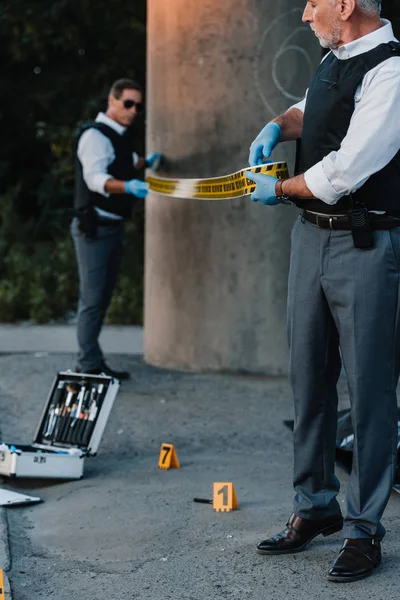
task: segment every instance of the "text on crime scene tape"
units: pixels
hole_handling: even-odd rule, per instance
[[[147,177],[146,180],[151,191],[164,195],[181,198],[203,200],[227,200],[247,195],[253,193],[257,185],[246,177],[246,173],[250,172],[264,174],[281,179],[288,178],[288,168],[286,162],[276,162],[254,167],[249,167],[229,175],[207,179],[176,179],[162,178],[152,175]]]

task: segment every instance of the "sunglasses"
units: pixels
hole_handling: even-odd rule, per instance
[[[135,107],[138,113],[139,112],[142,110],[143,110],[143,103],[134,101],[135,100],[127,99],[123,101],[123,105],[125,109],[130,109],[133,107]]]

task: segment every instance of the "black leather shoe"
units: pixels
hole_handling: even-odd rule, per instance
[[[381,553],[380,542],[373,539],[353,539],[347,538],[344,542],[338,556],[330,570],[327,577],[329,581],[344,582],[356,581],[364,578],[370,575],[381,564]]]
[[[130,373],[126,371],[120,371],[110,368],[104,361],[99,367],[95,369],[85,370],[85,373],[98,375],[103,374],[116,379],[123,380],[130,380]],[[79,373],[83,370],[78,367],[74,370]]]
[[[287,528],[277,535],[259,543],[257,547],[257,552],[261,554],[271,555],[295,553],[304,550],[310,541],[320,534],[325,537],[335,533],[341,530],[343,526],[343,517],[339,515],[319,520],[312,520],[304,519],[292,514],[286,526]]]

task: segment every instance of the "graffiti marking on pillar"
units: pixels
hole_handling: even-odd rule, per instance
[[[282,107],[273,105],[271,90],[271,83],[286,100],[297,103],[304,96],[294,92],[289,83],[285,81],[285,75],[282,71],[282,58],[285,54],[294,53],[302,59],[301,64],[303,68],[301,72],[301,78],[306,86],[316,66],[315,59],[304,45],[300,45],[295,39],[311,32],[307,26],[297,26],[283,41],[274,39],[278,37],[284,22],[284,27],[287,28],[287,22],[293,20],[299,21],[303,11],[298,7],[276,17],[270,22],[261,36],[257,50],[255,64],[255,85],[261,99],[268,110],[274,116],[281,111]],[[264,53],[268,49],[268,54],[274,57],[266,62]]]

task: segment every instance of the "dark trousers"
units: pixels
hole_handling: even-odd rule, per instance
[[[400,260],[400,229],[374,232],[375,247],[370,250],[355,249],[350,232],[320,229],[299,218],[293,229],[288,304],[288,325],[290,349],[290,378],[294,396],[295,414],[294,445],[295,454],[294,475],[295,498],[294,511],[299,517],[315,519],[322,518],[341,512],[336,497],[339,490],[339,482],[334,473],[337,418],[337,395],[336,386],[343,362],[347,378],[355,439],[352,468],[347,491],[347,502],[343,535],[350,538],[383,538],[385,531],[380,520],[391,493],[397,457],[397,406],[396,389],[399,376],[400,343],[399,308]]]
[[[98,340],[106,312],[109,306],[116,281],[121,262],[123,245],[123,221],[116,221],[115,225],[98,226],[97,239],[92,240],[82,236],[77,227],[77,220],[73,219],[71,226],[71,232],[75,247],[78,267],[80,288],[77,321],[77,336],[79,348],[78,361],[78,366],[82,372],[98,368],[104,360]]]

